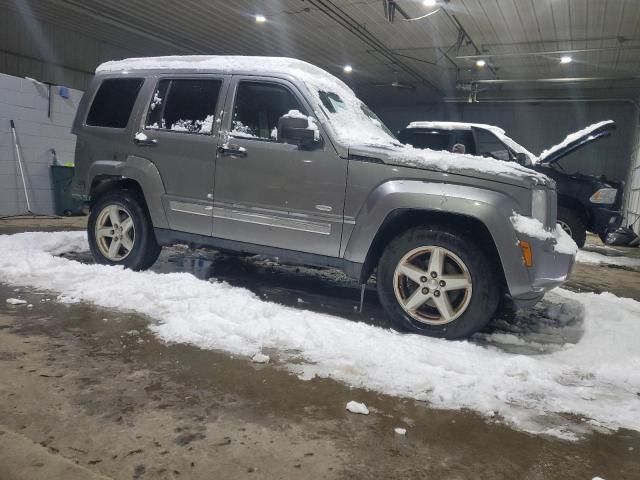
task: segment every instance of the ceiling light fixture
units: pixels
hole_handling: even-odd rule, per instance
[[[353,70],[352,66],[348,64],[346,65],[345,65],[343,69],[345,73],[351,73]]]
[[[560,60],[560,63],[563,64],[567,64],[572,62],[573,60],[571,56],[562,56]]]
[[[484,59],[480,59],[476,61],[476,66],[479,67],[485,67],[486,65],[486,61]]]
[[[266,18],[264,15],[258,14],[259,15],[255,15],[255,19],[256,23],[262,23],[266,22]]]
[[[437,0],[424,0],[423,3],[424,6],[429,7],[435,7],[437,4]]]

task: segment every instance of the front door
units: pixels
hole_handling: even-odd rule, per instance
[[[133,139],[139,151],[138,155],[150,159],[159,170],[166,194],[162,199],[170,228],[174,230],[210,236],[212,231],[213,205],[213,183],[220,116],[216,116],[216,112],[220,112],[224,102],[226,86],[231,77],[200,75],[196,77],[176,76],[158,77],[147,111],[142,120],[142,128]]]
[[[230,114],[224,118],[216,164],[214,195],[214,224],[213,233],[215,237],[329,256],[338,256],[343,223],[343,210],[347,171],[347,161],[339,156],[320,127],[321,142],[317,148],[304,150],[296,146],[278,141],[277,126],[280,117],[294,110],[306,115],[313,115],[313,111],[295,86],[287,81],[268,77],[250,77],[234,76],[230,87],[226,109]]]

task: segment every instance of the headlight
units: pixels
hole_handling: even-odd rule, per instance
[[[616,199],[617,193],[617,189],[613,188],[602,188],[594,193],[590,198],[590,202],[596,204],[614,204]]]
[[[535,189],[532,193],[532,199],[531,216],[539,221],[544,225],[546,225],[547,207],[547,194],[545,190]]]

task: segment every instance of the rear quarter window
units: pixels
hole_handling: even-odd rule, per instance
[[[85,123],[90,126],[94,126],[112,128],[125,128],[131,115],[132,110],[144,80],[140,78],[105,79],[100,86],[94,98]]]

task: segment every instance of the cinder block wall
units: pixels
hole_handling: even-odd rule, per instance
[[[9,121],[14,120],[16,126],[18,142],[21,150],[29,195],[34,213],[50,214],[54,212],[50,172],[52,160],[51,148],[56,150],[58,163],[63,164],[74,161],[75,137],[69,132],[83,91],[69,89],[70,97],[66,100],[59,95],[59,86],[52,86],[51,91],[52,101],[51,118],[47,118],[48,94],[47,86],[25,79],[8,75],[0,74],[0,215],[13,215],[26,212],[27,208]]]

